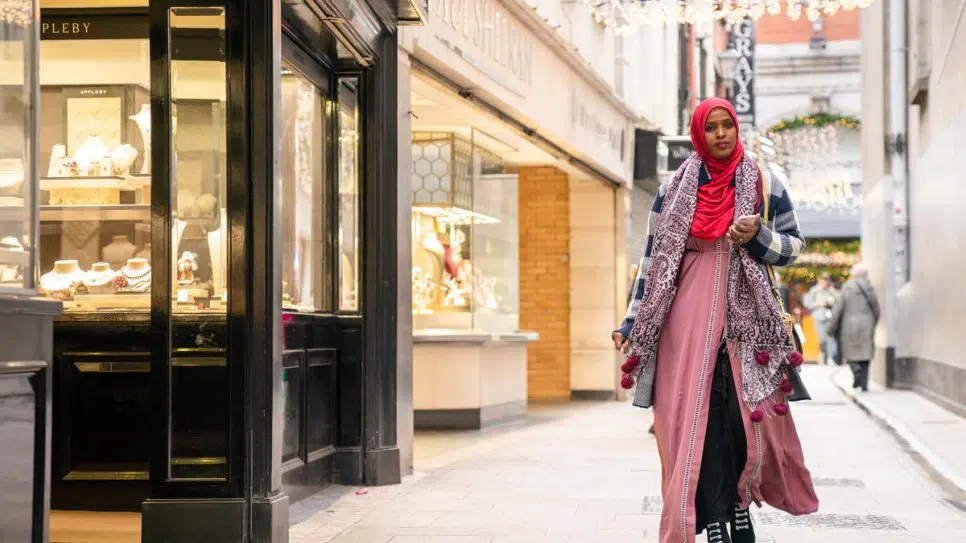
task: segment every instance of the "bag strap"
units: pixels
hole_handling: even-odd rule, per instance
[[[870,311],[874,311],[873,305],[869,296],[864,289],[860,283],[856,280],[855,284],[865,300]]]
[[[768,227],[769,217],[769,190],[766,182],[764,173],[759,167],[759,175],[761,183],[763,203],[763,215],[762,223],[764,227]],[[775,292],[779,302],[779,306],[784,309],[784,305],[781,301],[777,287],[774,286],[774,270],[771,264],[765,263],[766,273],[769,283]]]

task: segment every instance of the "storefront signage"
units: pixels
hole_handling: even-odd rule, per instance
[[[604,118],[603,114],[599,111],[599,100],[586,100],[579,89],[573,88],[571,108],[572,118],[572,127],[589,133],[595,138],[609,151],[615,153],[623,163],[624,157],[625,128],[623,125],[624,119],[613,120]]]
[[[430,16],[427,28],[416,31],[406,29],[402,32],[404,47],[412,47],[412,57],[472,93],[474,97],[490,104],[561,148],[567,153],[588,163],[611,179],[629,183],[632,175],[632,112],[617,101],[606,86],[598,83],[561,43],[533,30],[527,17],[519,16],[506,0],[429,0]]]
[[[86,40],[149,39],[149,23],[146,10],[143,14],[88,14],[82,15],[66,14],[59,10],[41,10],[41,40]]]
[[[734,77],[732,101],[740,123],[750,128],[755,126],[754,56],[755,46],[755,35],[754,20],[746,18],[733,26],[730,38],[730,45],[739,55]]]
[[[481,55],[488,65],[499,67],[516,82],[528,85],[532,82],[533,56],[533,43],[528,31],[522,28],[504,11],[490,0],[430,0],[431,20],[451,27],[462,39],[460,44],[449,45],[473,64],[474,54]],[[472,45],[472,51],[465,50],[462,45]]]
[[[694,151],[693,145],[689,137],[670,137],[662,139],[667,148],[667,164],[666,171],[673,172],[677,170],[687,159]]]

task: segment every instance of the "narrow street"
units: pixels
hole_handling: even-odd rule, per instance
[[[421,436],[417,445],[417,473],[397,486],[364,489],[337,487],[293,506],[290,541],[307,543],[338,542],[544,542],[578,541],[595,542],[657,541],[660,505],[659,462],[653,438],[646,433],[651,413],[618,403],[580,403],[558,408],[537,408],[527,424],[471,439],[463,436]],[[808,460],[822,504],[818,514],[796,518],[768,509],[754,512],[760,542],[801,543],[944,543],[966,540],[966,504],[935,481],[893,437],[845,397],[832,383],[832,369],[807,367],[805,376],[814,400],[793,406]]]

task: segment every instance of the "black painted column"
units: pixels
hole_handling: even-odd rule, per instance
[[[284,419],[282,383],[281,236],[281,213],[275,211],[275,197],[280,180],[277,169],[276,129],[280,115],[281,21],[280,0],[264,0],[256,2],[236,0],[237,4],[248,9],[248,67],[251,176],[249,250],[250,257],[247,262],[247,296],[251,301],[248,316],[249,353],[245,408],[246,448],[246,474],[251,478],[246,483],[246,499],[251,501],[251,541],[277,543],[288,542],[289,518],[289,499],[281,490],[282,480],[281,467]]]
[[[397,42],[395,33],[385,32],[378,40],[376,64],[364,72],[365,176],[363,189],[365,246],[363,307],[364,327],[364,483],[372,485],[394,484],[400,482],[400,456],[397,444],[396,390],[397,362],[397,294],[400,283],[397,267],[399,250],[410,250],[397,245],[396,228],[409,228],[409,224],[398,224],[397,157],[398,128],[397,117]]]

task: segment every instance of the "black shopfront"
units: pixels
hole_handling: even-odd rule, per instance
[[[50,496],[52,510],[142,511],[142,541],[287,541],[288,505],[331,484],[392,484],[401,479],[396,434],[397,195],[396,25],[421,20],[421,7],[358,0],[156,0],[132,2],[130,7],[85,7],[97,2],[40,1],[36,291],[64,307],[53,323]]]

